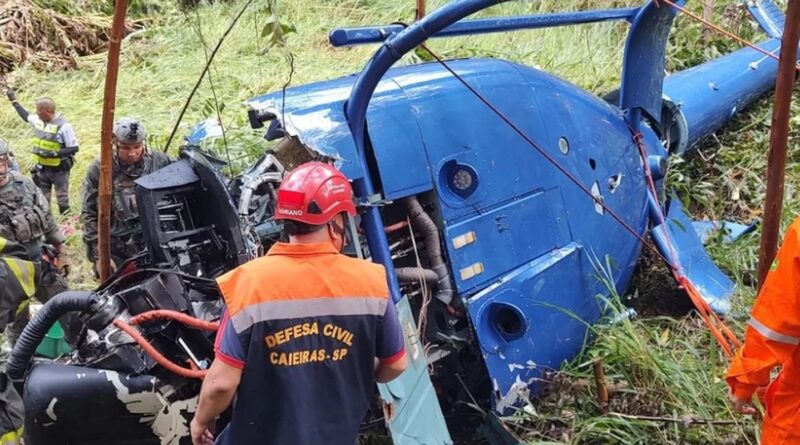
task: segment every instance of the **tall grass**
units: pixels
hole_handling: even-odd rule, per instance
[[[610,309],[605,319],[590,328],[596,340],[584,354],[553,377],[553,384],[536,406],[536,412],[521,412],[512,421],[525,436],[537,440],[560,440],[566,443],[615,444],[756,444],[754,437],[757,427],[753,422],[735,415],[727,403],[726,386],[723,378],[727,365],[713,339],[699,319],[691,316],[682,318],[658,317],[631,320],[620,316],[626,309],[605,274],[597,274],[608,286],[611,297],[604,302]],[[593,363],[598,360],[603,362],[607,382],[612,391],[609,406],[610,413],[602,416],[594,384]],[[737,328],[742,327],[740,321],[734,321]]]

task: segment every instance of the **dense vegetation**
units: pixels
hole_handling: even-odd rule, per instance
[[[725,361],[699,319],[689,312],[686,300],[657,261],[645,257],[629,294],[614,300],[621,312],[625,304],[635,306],[644,316],[594,328],[597,340],[576,360],[555,377],[549,392],[510,420],[517,432],[533,442],[652,444],[756,443],[757,422],[735,415],[726,402]],[[357,72],[371,54],[373,48],[332,49],[327,43],[327,32],[337,26],[387,23],[413,20],[414,2],[385,0],[296,0],[289,2],[254,2],[224,44],[178,130],[183,137],[195,121],[218,116],[226,127],[233,165],[244,165],[261,148],[258,135],[247,128],[244,100],[290,83],[299,84]],[[148,126],[150,150],[162,150],[180,110],[205,63],[207,55],[244,1],[202,3],[193,8],[168,0],[133,1],[132,18],[139,29],[124,40],[117,100],[117,116],[140,116]],[[730,219],[745,223],[759,217],[763,204],[771,106],[771,98],[764,98],[686,159],[673,159],[668,180],[696,218]],[[512,59],[550,71],[600,95],[617,87],[627,25],[608,23],[565,28],[430,41],[431,48],[447,58],[478,56]],[[53,95],[65,116],[75,125],[82,145],[71,181],[73,211],[80,211],[81,183],[87,167],[98,154],[103,91],[105,54],[78,57],[77,69],[50,69],[28,63],[8,76],[22,102],[32,109],[35,96]],[[716,237],[709,246],[714,257],[739,284],[730,321],[740,334],[754,296],[753,279],[758,253],[758,231],[728,246]],[[704,41],[701,27],[686,17],[679,17],[670,39],[668,71],[680,70],[737,48],[737,44],[718,36]],[[503,5],[490,11],[492,15],[593,8],[638,4],[635,0],[544,0]],[[24,171],[32,165],[25,147],[30,133],[8,105],[0,107],[0,137],[12,142]],[[731,0],[715,2],[714,21],[749,38],[762,38],[752,20]],[[112,10],[107,0],[39,0],[38,5],[65,15],[91,14],[106,17]],[[84,260],[79,224],[72,220],[64,223],[77,229],[68,241],[77,267],[71,279],[75,287],[90,288],[96,285]],[[783,226],[800,212],[800,200],[794,199],[800,176],[798,150],[790,150]],[[600,415],[593,382],[592,363],[602,358],[612,392],[609,415]],[[403,63],[420,62],[420,55],[409,55]],[[797,123],[800,108],[795,100],[793,123]],[[799,135],[793,131],[789,147],[795,147]],[[702,9],[702,2],[689,2],[695,10]],[[173,142],[168,153],[175,155],[178,143]],[[430,10],[444,1],[429,1]]]

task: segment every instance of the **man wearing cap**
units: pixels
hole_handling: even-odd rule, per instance
[[[72,126],[61,114],[56,111],[56,105],[53,99],[48,97],[42,97],[36,100],[36,114],[31,114],[17,101],[14,91],[9,88],[7,95],[21,119],[31,125],[34,132],[33,149],[36,165],[32,171],[34,182],[42,191],[49,206],[52,190],[55,189],[56,196],[60,214],[64,215],[70,211],[69,198],[69,181],[70,171],[74,163],[74,156],[79,150],[77,137]]]
[[[231,422],[216,439],[216,444],[354,445],[360,425],[373,398],[375,381],[386,382],[398,377],[406,367],[404,340],[393,302],[390,297],[384,268],[380,265],[340,254],[346,243],[346,218],[356,214],[350,183],[343,174],[328,164],[313,162],[302,165],[286,175],[279,189],[276,206],[276,219],[283,221],[289,243],[276,243],[266,256],[249,262],[218,278],[218,286],[227,306],[217,335],[216,358],[204,380],[196,413],[191,425],[193,444],[213,444],[214,420],[234,401]]]
[[[160,169],[171,162],[170,158],[162,152],[148,150],[146,143],[146,130],[138,119],[124,118],[115,123],[112,139],[114,150],[112,169],[112,194],[111,227],[110,233],[112,269],[142,251],[144,247],[134,192],[135,181],[139,178]],[[83,237],[88,258],[94,265],[95,275],[97,275],[98,245],[98,206],[100,167],[99,157],[90,167],[83,184],[83,206],[81,215],[84,228]]]

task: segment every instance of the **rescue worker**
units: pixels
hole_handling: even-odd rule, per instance
[[[728,371],[727,380],[730,387],[730,396],[736,410],[743,414],[754,414],[755,410],[751,404],[753,394],[758,388],[769,384],[765,398],[767,412],[763,426],[761,443],[765,445],[779,445],[800,444],[800,217],[790,226],[755,303],[746,333],[744,346],[738,351]],[[782,370],[775,380],[770,383],[770,373],[777,366],[781,366]]]
[[[17,101],[14,90],[8,89],[7,95],[21,119],[30,124],[34,130],[33,148],[36,164],[32,172],[34,182],[43,192],[49,206],[51,200],[51,190],[55,189],[56,196],[60,214],[64,215],[70,211],[69,196],[69,180],[70,172],[74,164],[74,157],[79,149],[77,136],[72,126],[61,114],[57,112],[54,100],[48,97],[42,97],[36,100],[36,114],[31,114]]]
[[[211,444],[214,419],[228,408],[235,395],[231,421],[217,439],[216,444],[353,445],[373,396],[375,380],[385,383],[399,376],[406,367],[404,340],[382,266],[340,254],[346,243],[345,214],[354,216],[356,212],[351,187],[346,177],[330,165],[312,162],[300,166],[286,175],[278,193],[275,218],[283,220],[289,243],[275,243],[266,256],[249,262],[218,278],[218,285],[227,307],[217,334],[216,355],[203,384],[191,431],[193,444]]]
[[[136,119],[124,118],[115,123],[112,138],[114,153],[112,168],[112,200],[110,236],[112,269],[143,250],[144,247],[134,192],[135,180],[168,165],[171,161],[167,155],[161,152],[148,150],[146,144],[146,128]],[[95,275],[98,275],[97,263],[98,259],[98,204],[100,169],[100,161],[98,157],[90,167],[83,184],[83,206],[81,214],[84,228],[83,237],[88,258],[93,264]]]
[[[8,346],[13,346],[29,319],[28,304],[31,296],[44,303],[53,295],[67,290],[66,276],[70,270],[65,254],[64,236],[56,224],[42,193],[31,180],[9,169],[8,146],[4,141],[0,141],[0,240],[8,249],[12,244],[24,249],[24,255],[14,255],[19,260],[35,264],[35,268],[19,261],[6,262],[14,274],[15,281],[25,292],[27,298],[20,302],[11,290],[14,286],[7,284],[2,285],[2,302],[0,306],[13,306],[17,309],[13,320],[6,330],[6,341]],[[80,328],[75,317],[65,317],[62,322],[67,340],[73,343]],[[43,261],[43,252],[45,248],[44,241],[53,246],[54,251],[48,255],[47,261]],[[3,253],[4,260],[7,255]]]
[[[18,243],[0,236],[0,288],[4,294],[0,301],[0,331],[4,330],[16,317],[19,312],[27,310],[30,299],[34,297],[35,291],[39,283],[39,263],[27,260],[27,249]],[[0,373],[0,444],[7,445],[13,445],[21,443],[24,418],[24,407],[21,399],[5,374]]]
[[[4,295],[0,302],[0,330],[4,330],[16,317],[17,312],[24,310],[34,296],[36,287],[39,283],[39,264],[29,260],[27,250],[21,245],[0,235],[0,286],[3,290]]]

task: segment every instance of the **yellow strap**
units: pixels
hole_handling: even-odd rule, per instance
[[[60,150],[61,146],[59,142],[36,137],[33,137],[33,144],[34,148],[38,148],[39,150],[57,153]],[[35,156],[37,163],[44,166],[57,167],[61,164],[61,159],[58,157],[47,157],[36,155]]]
[[[8,432],[0,436],[0,445],[18,445],[23,435],[23,428],[25,427],[21,427],[15,431]]]
[[[36,160],[38,164],[50,167],[57,167],[61,164],[61,159],[59,158],[42,157],[42,156],[35,155]]]
[[[50,151],[58,151],[61,146],[59,142],[35,137],[33,141],[34,146],[43,150]]]
[[[33,298],[26,298],[21,301],[21,302],[17,307],[15,311],[15,316],[19,316],[23,311],[27,310],[29,306],[32,299]]]
[[[17,279],[27,297],[32,297],[35,293],[35,280],[34,282],[35,268],[33,262],[21,260],[13,258],[3,258],[3,259]]]
[[[7,239],[3,237],[0,237],[0,253],[4,251],[7,244]]]

